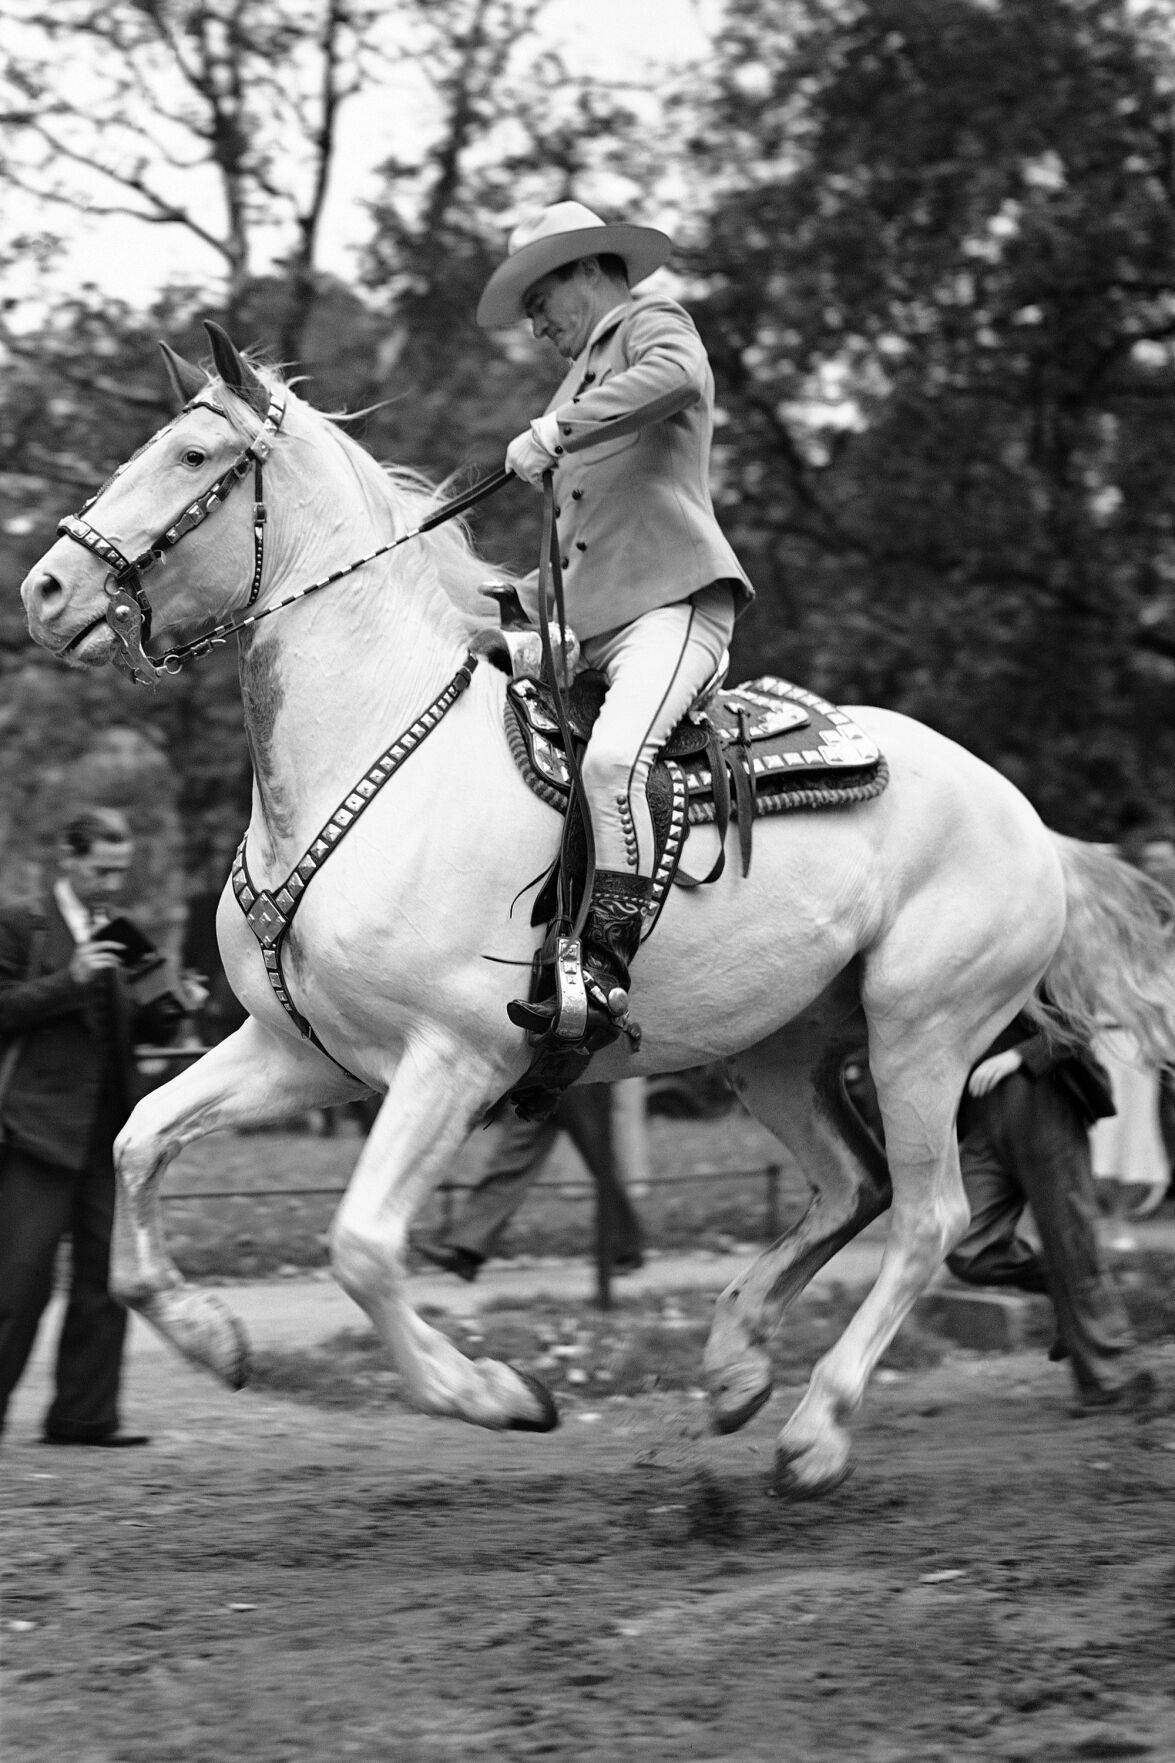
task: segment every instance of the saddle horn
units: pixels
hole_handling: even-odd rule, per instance
[[[258,415],[265,416],[269,408],[270,394],[261,378],[243,357],[225,331],[213,321],[203,320],[204,326],[210,342],[216,371],[227,388],[243,398]]]
[[[182,357],[164,341],[160,340],[159,346],[162,354],[169,384],[178,407],[182,409],[189,401],[203,391],[208,383],[207,375],[200,369]]]

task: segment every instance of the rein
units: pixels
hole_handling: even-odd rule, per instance
[[[579,806],[586,848],[585,877],[578,909],[574,914],[567,881],[567,865],[560,859],[558,867],[558,934],[572,940],[580,939],[590,906],[596,867],[593,825],[577,749],[570,725],[565,678],[566,624],[561,564],[555,514],[553,470],[543,473],[543,506],[538,589],[541,652],[570,777],[571,796]],[[555,666],[550,634],[551,599],[561,632],[561,666]],[[564,823],[564,846],[569,835],[573,819],[570,799]]]
[[[247,611],[255,604],[261,588],[267,510],[263,494],[263,468],[285,417],[285,401],[274,391],[261,429],[221,476],[156,537],[138,557],[130,560],[83,516],[110,486],[146,448],[141,448],[119,467],[77,514],[62,518],[56,533],[72,539],[112,567],[104,587],[108,600],[105,619],[121,645],[115,663],[137,683],[155,683],[160,674],[177,674],[187,660],[206,653],[273,614],[361,569],[367,564],[456,517],[505,485],[514,474],[505,467],[443,504],[413,529],[254,613]],[[145,571],[163,564],[168,552],[218,508],[251,468],[254,475],[254,567],[244,615],[224,620],[199,637],[155,657],[147,651],[153,612],[141,579]],[[179,415],[204,407],[223,415],[218,406],[196,398]],[[178,416],[144,446],[149,446],[172,428]]]

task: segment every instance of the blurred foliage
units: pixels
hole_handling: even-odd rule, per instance
[[[1164,461],[1175,393],[1175,189],[1172,9],[1105,0],[873,0],[867,5],[772,5],[734,0],[690,147],[700,186],[715,192],[690,241],[700,318],[729,420],[720,437],[725,516],[752,567],[764,602],[748,635],[755,659],[832,692],[903,709],[952,735],[1009,773],[1057,826],[1104,838],[1153,801],[1156,820],[1175,820],[1175,558],[1171,540],[1175,490]]]
[[[1108,839],[1143,821],[1175,826],[1175,491],[1169,467],[1175,384],[1175,14],[1173,0],[731,0],[704,70],[671,84],[650,74],[607,90],[563,64],[539,32],[544,0],[397,0],[381,48],[371,10],[286,1],[227,9],[261,58],[279,25],[297,50],[301,92],[332,79],[330,119],[349,91],[393,90],[392,68],[408,66],[430,92],[436,124],[383,169],[358,280],[349,284],[314,267],[318,217],[306,165],[328,178],[334,138],[301,117],[317,155],[286,164],[271,144],[289,122],[279,81],[217,98],[215,43],[203,37],[205,81],[179,119],[200,133],[221,197],[180,217],[219,232],[210,276],[174,282],[139,310],[83,284],[32,309],[16,292],[56,263],[71,211],[60,188],[42,229],[0,241],[0,427],[0,563],[11,588],[0,603],[0,888],[26,885],[29,857],[67,787],[94,787],[93,755],[122,755],[100,788],[164,803],[182,827],[186,887],[222,874],[248,810],[249,774],[231,652],[219,651],[152,693],[115,677],[66,674],[28,644],[14,586],[50,540],[54,526],[169,414],[155,338],[200,358],[209,315],[303,376],[302,393],[327,410],[361,412],[354,429],[376,455],[443,478],[487,471],[555,384],[558,366],[522,333],[482,334],[473,323],[475,300],[514,220],[527,205],[573,195],[609,215],[675,213],[677,289],[698,318],[713,359],[721,407],[713,476],[720,516],[760,589],[736,636],[735,673],[778,671],[841,699],[881,703],[925,719],[1004,769],[1058,828]],[[54,88],[53,57],[35,58],[23,34],[24,112],[0,160],[0,184],[29,188],[29,141],[67,96],[72,141],[100,120],[100,86]],[[55,44],[82,28],[109,50],[121,28],[163,68],[179,6],[72,3],[49,22]],[[527,567],[538,539],[537,501],[514,489],[479,511],[474,525],[487,557]],[[280,268],[259,275],[260,226],[286,224]],[[205,123],[248,108],[256,150]],[[168,238],[159,214],[143,220],[145,243]]]

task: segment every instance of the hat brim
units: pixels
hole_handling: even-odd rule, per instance
[[[672,249],[672,240],[657,229],[627,223],[577,228],[529,243],[507,258],[494,272],[483,291],[475,317],[481,328],[497,328],[515,324],[525,318],[523,300],[535,283],[554,270],[589,256],[616,255],[625,261],[630,286],[637,285],[667,261]]]

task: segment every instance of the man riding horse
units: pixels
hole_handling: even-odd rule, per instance
[[[576,201],[548,207],[510,234],[507,257],[489,279],[476,313],[483,329],[529,320],[536,338],[547,337],[571,365],[546,410],[506,450],[506,468],[533,486],[554,470],[567,618],[581,640],[583,663],[603,674],[609,685],[582,767],[598,863],[583,938],[585,973],[595,998],[589,1026],[596,1046],[616,1037],[627,1005],[628,969],[639,943],[654,869],[653,830],[644,788],[656,752],[717,670],[737,618],[754,592],[714,514],[707,473],[714,422],[714,381],[704,346],[687,311],[663,294],[634,294],[631,289],[664,263],[672,247],[668,236],[650,227],[607,223]]]

